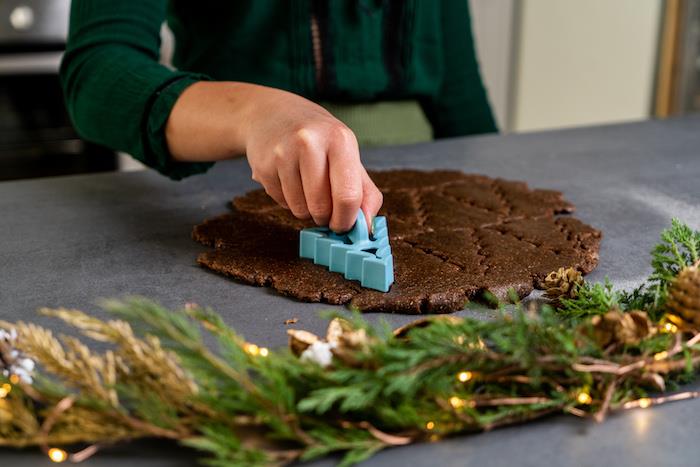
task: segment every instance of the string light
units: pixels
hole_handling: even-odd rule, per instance
[[[10,392],[12,388],[11,384],[6,383],[1,386],[0,387],[0,399],[4,399]]]
[[[461,382],[466,382],[470,381],[473,377],[473,373],[470,371],[463,371],[459,373],[458,372],[457,379]]]
[[[669,328],[673,330],[668,332],[675,332],[679,330],[684,324],[684,320],[678,316],[673,314],[667,314],[663,321],[664,324],[662,328],[662,332]],[[669,327],[666,325],[667,323],[672,325],[672,327]]]
[[[428,421],[425,426],[427,430],[433,430],[435,427],[435,422],[431,421]]]
[[[250,343],[246,343],[244,346],[244,351],[250,355],[255,356],[257,356],[260,352],[260,348],[255,344]]]
[[[456,396],[452,396],[451,398],[450,396],[449,402],[452,407],[456,409],[464,407],[466,403],[466,401]]]
[[[577,396],[577,400],[579,404],[583,404],[587,405],[592,403],[592,399],[590,395],[587,391],[580,391]]]
[[[67,460],[68,456],[68,454],[64,450],[57,448],[52,448],[50,449],[49,449],[47,454],[51,461],[57,463],[61,463]]]
[[[660,352],[655,354],[653,358],[657,361],[666,359],[668,357],[669,353],[666,351],[662,351]]]
[[[11,384],[12,384],[16,385],[20,383],[20,377],[16,374],[12,374],[9,379]]]
[[[481,338],[477,338],[476,342],[470,342],[466,344],[466,347],[470,349],[484,349],[486,346],[484,342]],[[461,335],[455,338],[456,343],[460,345],[464,345],[465,343],[465,336]]]
[[[640,398],[638,401],[638,406],[641,408],[648,408],[651,404],[652,402],[650,398],[644,397],[645,398]]]
[[[662,332],[669,333],[675,333],[678,331],[678,327],[674,324],[670,322],[667,322],[663,324],[662,328]]]
[[[245,352],[252,356],[256,356],[267,357],[269,354],[269,349],[265,347],[259,347],[258,345],[251,343],[245,343],[243,347]]]
[[[8,401],[4,399],[0,399],[0,424],[9,422],[13,419],[13,414],[9,406]]]

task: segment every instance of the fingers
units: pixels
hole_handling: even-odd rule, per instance
[[[254,165],[254,179],[263,184],[267,193],[281,206],[291,210],[296,217],[304,219],[311,217],[317,225],[329,226],[334,232],[346,232],[354,226],[359,208],[364,211],[369,226],[382,204],[382,196],[361,164],[358,145],[353,132],[343,125],[334,125],[323,130],[300,129],[284,144],[277,145],[265,164]]]
[[[316,224],[323,226],[329,225],[333,206],[332,202],[328,162],[325,144],[319,144],[308,130],[302,130],[298,132],[299,142],[297,146],[300,177],[307,209]]]
[[[289,207],[285,200],[280,181],[278,176],[271,176],[260,182],[262,183],[266,193],[281,206],[286,209],[289,209]]]
[[[252,171],[252,179],[262,185],[266,193],[276,202],[285,209],[289,209],[282,190],[277,170],[266,170],[265,167],[260,167],[251,163],[249,157],[249,161]]]
[[[285,201],[294,216],[301,219],[308,219],[310,215],[304,193],[300,171],[299,160],[293,157],[288,159],[285,163],[280,164],[278,168],[278,172],[282,193]]]
[[[331,136],[328,148],[328,157],[330,184],[332,200],[332,213],[329,227],[336,232],[346,232],[352,228],[356,220],[363,198],[363,168],[360,161],[359,150],[354,134],[348,129],[340,126]]]
[[[372,221],[377,214],[383,203],[383,196],[382,194],[371,179],[365,170],[363,168],[363,180],[362,184],[363,194],[361,208],[365,214],[368,226],[372,229]]]

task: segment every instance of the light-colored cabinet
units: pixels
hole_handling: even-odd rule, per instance
[[[652,113],[663,0],[471,0],[474,30],[483,73],[491,100],[502,128],[507,131],[525,131],[583,125],[602,124],[648,118]]]

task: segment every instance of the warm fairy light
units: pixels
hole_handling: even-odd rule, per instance
[[[258,345],[251,343],[245,343],[243,347],[245,352],[252,356],[258,356],[267,357],[269,354],[269,349],[264,347],[259,347]]]
[[[646,398],[640,398],[638,401],[638,406],[641,408],[647,408],[651,405],[651,401],[652,402],[650,398],[644,397]]]
[[[52,448],[48,450],[48,456],[51,460],[52,461],[56,463],[61,463],[67,460],[68,456],[66,452],[66,451],[63,450],[58,448]]]
[[[13,413],[10,408],[7,399],[0,399],[0,425],[10,422],[13,418]]]
[[[466,401],[456,396],[452,396],[451,398],[450,396],[449,402],[453,408],[457,409],[463,407],[466,403]]]
[[[585,391],[581,391],[577,396],[577,399],[578,403],[587,405],[592,403],[592,399],[589,393]]]
[[[659,326],[659,331],[662,333],[675,334],[679,332],[685,325],[684,320],[678,316],[673,314],[666,314]]]
[[[477,338],[477,342],[472,342],[466,343],[466,347],[470,349],[483,349],[486,347],[485,344],[481,338]],[[459,336],[455,338],[456,343],[460,345],[464,345],[466,340],[464,336]]]
[[[250,343],[246,343],[244,346],[244,351],[249,354],[253,356],[257,356],[260,352],[260,348],[255,344]]]
[[[0,387],[0,399],[4,399],[10,392],[12,388],[10,384],[9,384],[6,383],[1,386]]]
[[[11,384],[12,384],[16,385],[20,383],[20,377],[17,375],[16,374],[12,374],[9,379]]]
[[[458,372],[457,379],[461,382],[466,382],[470,381],[473,377],[473,373],[469,371],[463,371],[459,373]]]
[[[666,333],[675,333],[678,331],[678,327],[674,324],[670,322],[666,322],[662,327],[662,331]]]
[[[657,361],[666,359],[668,356],[669,355],[667,351],[661,351],[663,352],[656,353],[654,356],[654,360],[658,360]]]
[[[432,421],[430,421],[425,424],[427,430],[433,430],[435,427],[435,423]]]

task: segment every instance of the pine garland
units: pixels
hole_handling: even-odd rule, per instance
[[[291,349],[271,350],[247,342],[211,310],[193,305],[172,312],[147,299],[137,298],[103,303],[113,319],[101,320],[77,310],[45,309],[42,313],[66,322],[86,338],[101,343],[91,347],[78,337],[55,337],[51,331],[31,323],[0,323],[0,328],[13,339],[0,340],[0,371],[0,396],[0,446],[40,446],[55,460],[65,460],[68,454],[59,447],[87,443],[88,448],[69,455],[74,462],[94,454],[101,445],[146,437],[168,438],[207,453],[207,465],[274,465],[343,453],[342,465],[354,464],[388,447],[433,440],[460,433],[487,430],[560,412],[603,420],[610,412],[698,396],[691,392],[651,397],[692,379],[700,362],[700,330],[667,313],[664,302],[679,273],[699,261],[700,233],[674,220],[652,252],[652,276],[632,292],[616,291],[610,283],[592,284],[573,281],[553,305],[538,308],[517,303],[513,312],[505,309],[492,321],[450,317],[425,318],[393,332],[387,325],[372,327],[356,313],[349,318],[331,317],[328,336],[320,337],[300,331],[291,332]],[[20,378],[10,370],[28,358],[38,363],[30,378]],[[558,272],[560,277],[575,277],[573,273]],[[215,349],[205,343],[215,338]]]

